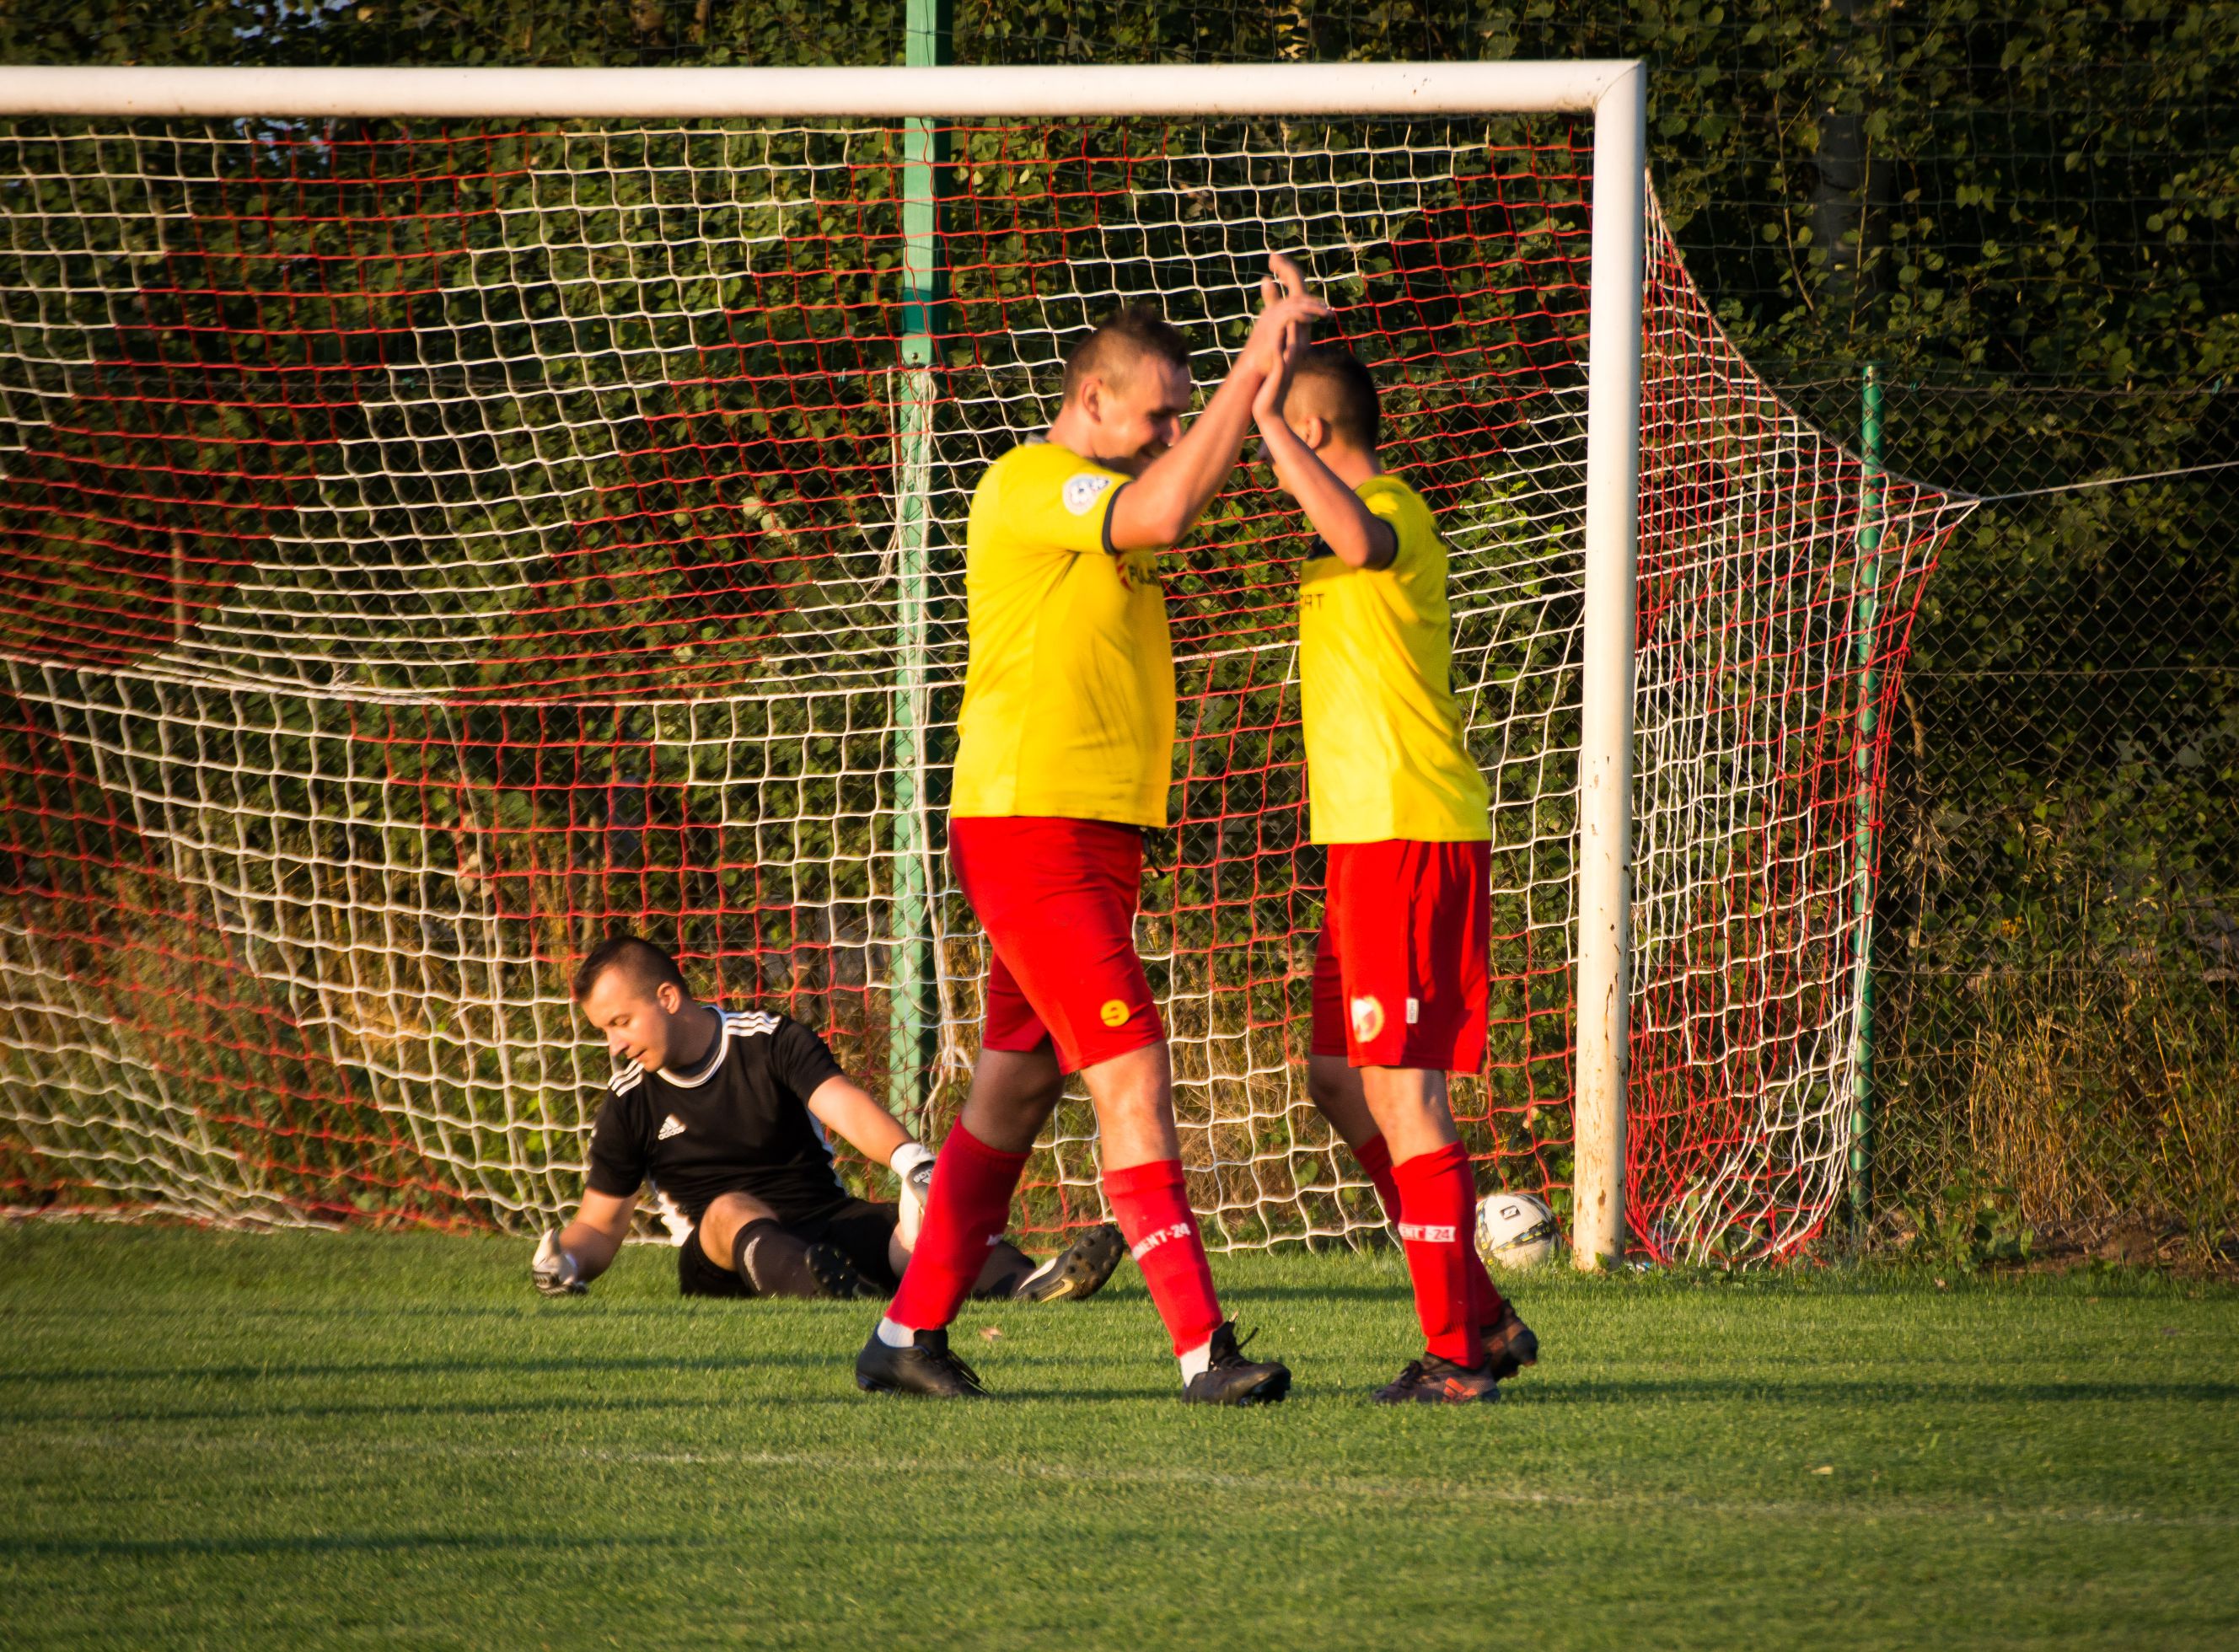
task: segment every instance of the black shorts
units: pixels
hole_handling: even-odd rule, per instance
[[[890,1260],[889,1242],[898,1225],[898,1205],[850,1198],[824,1214],[806,1221],[781,1224],[785,1231],[806,1242],[830,1244],[849,1257],[867,1285],[885,1295],[892,1295],[900,1284]],[[756,1295],[752,1287],[731,1268],[719,1265],[704,1252],[696,1224],[677,1252],[680,1293],[688,1297],[750,1297]]]

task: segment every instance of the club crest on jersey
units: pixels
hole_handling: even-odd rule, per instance
[[[1076,516],[1086,514],[1112,481],[1111,476],[1091,473],[1082,473],[1074,475],[1064,484],[1061,494],[1062,501],[1067,510]]]
[[[686,1125],[672,1113],[666,1117],[657,1133],[657,1140],[666,1140],[686,1132]]]
[[[1379,1000],[1372,994],[1352,998],[1349,1006],[1351,1023],[1355,1040],[1364,1043],[1373,1040],[1385,1027],[1385,1012]]]

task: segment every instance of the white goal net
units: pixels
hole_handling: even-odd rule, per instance
[[[1432,501],[1452,548],[1457,681],[1495,801],[1492,1054],[1456,1091],[1483,1181],[1565,1198],[1571,1184],[1590,137],[1583,117],[1022,118],[945,120],[947,166],[928,173],[892,120],[10,119],[0,122],[0,1204],[277,1222],[362,1218],[527,1228],[571,1204],[607,1057],[568,1000],[570,961],[620,927],[674,950],[701,996],[803,1019],[905,1117],[936,1131],[953,1115],[975,1040],[985,945],[946,866],[943,803],[964,660],[960,527],[979,468],[1052,418],[1066,342],[1121,302],[1153,303],[1189,335],[1207,385],[1243,338],[1268,249],[1297,255],[1385,388],[1390,461]],[[1644,281],[1629,1184],[1635,1238],[1657,1256],[1780,1255],[1810,1238],[1836,1198],[1849,1139],[1849,1044],[1879,756],[1861,705],[1890,701],[1922,581],[1963,501],[1875,478],[1775,401],[1723,339],[1651,210]],[[1293,592],[1307,530],[1247,466],[1166,567],[1182,697],[1173,833],[1153,837],[1139,939],[1173,1035],[1192,1191],[1215,1246],[1351,1235],[1381,1221],[1356,1168],[1306,1102],[1303,1065],[1322,861],[1304,842]],[[1100,1215],[1089,1116],[1069,1101],[1028,1176],[1021,1224],[1045,1232]],[[903,279],[928,226],[949,286],[930,345]],[[913,182],[931,176],[939,211],[911,220]]]

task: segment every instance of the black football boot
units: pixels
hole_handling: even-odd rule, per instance
[[[1377,1390],[1373,1397],[1379,1404],[1495,1403],[1502,1398],[1489,1363],[1468,1370],[1428,1352],[1421,1359],[1409,1362],[1393,1382]]]
[[[856,1360],[855,1373],[858,1387],[865,1391],[901,1393],[942,1398],[988,1397],[988,1392],[973,1370],[950,1351],[946,1330],[919,1330],[911,1346],[895,1347],[883,1341],[874,1331]]]
[[[1252,1362],[1241,1353],[1233,1322],[1225,1322],[1210,1339],[1210,1362],[1206,1369],[1188,1381],[1182,1394],[1186,1403],[1239,1406],[1279,1402],[1286,1396],[1292,1379],[1288,1368],[1278,1362]]]

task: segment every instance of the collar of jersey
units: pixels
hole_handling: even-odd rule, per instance
[[[717,1013],[721,1030],[713,1054],[704,1067],[694,1076],[681,1076],[664,1068],[660,1071],[660,1076],[668,1084],[678,1088],[696,1088],[705,1084],[720,1071],[727,1056],[730,1032],[730,1018],[719,1006],[712,1004],[704,1006]]]

